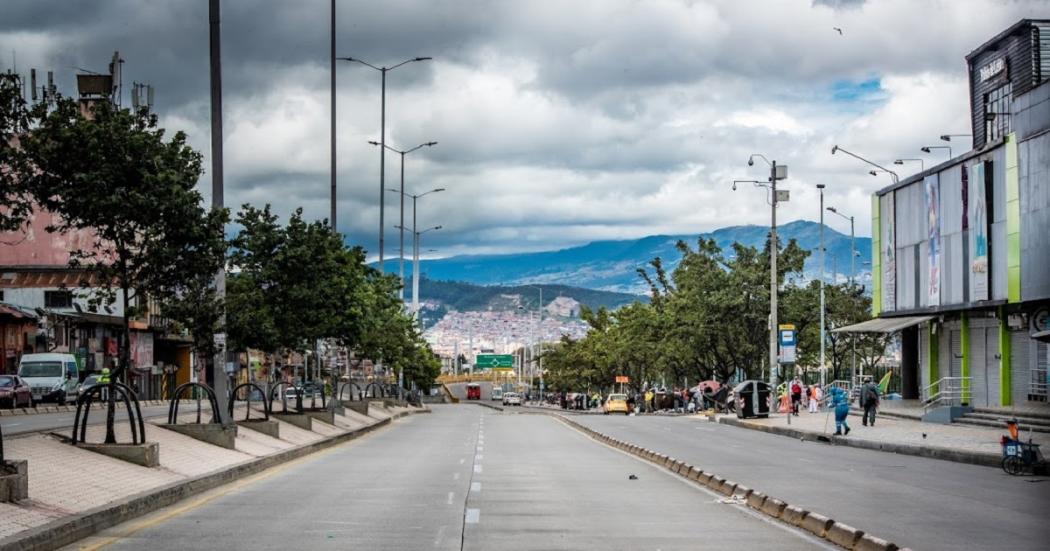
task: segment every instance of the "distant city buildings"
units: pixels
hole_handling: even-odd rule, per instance
[[[523,347],[539,342],[556,342],[564,335],[574,338],[582,338],[590,327],[582,320],[562,316],[561,312],[573,312],[578,315],[579,304],[571,298],[561,297],[547,305],[547,313],[540,324],[535,312],[523,313],[516,311],[450,312],[436,324],[425,331],[424,336],[436,354],[449,359],[459,353],[469,358],[483,350],[499,354],[510,354]],[[554,316],[553,312],[558,312],[558,317]]]

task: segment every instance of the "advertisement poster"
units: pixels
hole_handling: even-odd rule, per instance
[[[928,273],[927,306],[940,306],[940,259],[941,255],[940,226],[939,191],[939,183],[937,175],[927,176],[924,182],[925,186],[925,203],[928,222]]]
[[[895,238],[895,209],[894,192],[889,192],[879,200],[883,202],[880,208],[880,212],[885,214],[880,224],[880,244],[882,283],[882,311],[895,311],[896,295]]]
[[[970,276],[970,296],[972,302],[988,300],[989,296],[988,283],[989,279],[988,274],[988,223],[986,183],[986,168],[984,162],[979,162],[972,166],[969,182],[968,205]]]

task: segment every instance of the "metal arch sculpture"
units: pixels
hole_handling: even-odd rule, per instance
[[[259,395],[263,397],[261,401],[263,405],[264,420],[269,420],[270,416],[270,407],[269,402],[265,397],[265,391],[260,387],[253,383],[242,383],[231,390],[228,408],[229,417],[233,419],[234,404],[239,390],[243,388],[247,388],[246,399],[246,413],[244,421],[251,421],[251,403],[252,389],[259,390]]]
[[[274,384],[274,386],[270,389],[270,393],[268,398],[269,410],[273,413],[273,404],[277,391],[284,388],[292,388],[296,390],[296,410],[299,414],[303,412],[302,397],[302,388],[285,381],[281,381]],[[282,413],[288,413],[287,395],[282,391],[281,393]]]
[[[90,409],[97,396],[98,400],[102,401],[103,392],[109,389],[111,383],[114,393],[114,401],[121,400],[128,412],[128,418],[132,435],[132,444],[145,444],[145,427],[139,402],[133,390],[122,382],[115,382],[92,386],[77,398],[77,408],[72,435],[72,443],[85,442],[86,430]]]
[[[385,391],[383,387],[380,383],[372,382],[365,386],[364,397],[376,398],[380,398],[385,397]],[[375,395],[378,388],[379,396]],[[369,396],[369,392],[371,389],[371,396]]]
[[[188,382],[179,386],[174,390],[172,399],[170,400],[168,418],[168,424],[177,424],[177,420],[180,398],[181,394],[188,389],[200,389],[204,391],[207,397],[211,407],[212,417],[210,423],[217,424],[221,422],[219,415],[219,408],[216,396],[213,390],[206,385],[196,382]],[[201,401],[199,395],[197,397],[197,415],[196,424],[201,424]]]
[[[321,400],[321,410],[327,409],[327,396],[324,390],[324,385],[318,385],[313,385],[320,390]],[[311,394],[310,400],[311,400],[309,408],[300,408],[318,412],[318,408],[316,406],[316,396],[317,392],[316,391]],[[300,397],[303,391],[303,387],[300,387],[299,393]]]
[[[354,391],[356,388],[357,394],[357,401],[361,401],[364,396],[360,387],[356,383],[350,382],[343,382],[339,387],[335,398],[341,400],[343,399],[344,392],[349,386],[350,392],[350,396],[349,401],[355,401],[354,396]]]

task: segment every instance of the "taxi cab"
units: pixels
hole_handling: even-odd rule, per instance
[[[603,414],[616,413],[622,413],[626,415],[630,413],[627,402],[627,398],[626,394],[610,394],[603,405]]]

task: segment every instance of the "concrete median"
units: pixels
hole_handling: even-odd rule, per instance
[[[860,539],[864,536],[864,532],[853,527],[839,522],[833,522],[825,537],[830,541],[842,547],[852,550]]]

